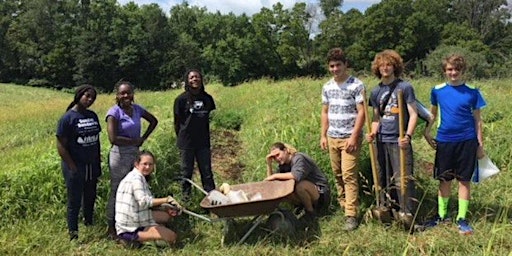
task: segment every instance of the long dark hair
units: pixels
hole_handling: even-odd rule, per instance
[[[188,77],[190,73],[194,72],[198,73],[201,79],[201,82],[200,93],[203,92],[204,92],[204,78],[202,72],[197,69],[188,69],[184,76],[185,90],[185,91],[190,92],[190,83],[189,85]]]
[[[83,84],[76,89],[73,101],[69,104],[66,110],[67,111],[69,110],[80,101],[80,99],[88,90],[92,90],[96,93],[97,93],[96,89],[91,85],[89,84]]]

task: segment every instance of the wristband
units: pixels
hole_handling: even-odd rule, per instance
[[[405,137],[408,137],[409,140],[412,140],[412,136],[408,134],[405,134]]]

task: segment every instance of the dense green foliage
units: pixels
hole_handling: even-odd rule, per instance
[[[362,206],[361,211],[362,224],[355,232],[347,233],[341,231],[345,217],[334,202],[331,207],[331,213],[320,219],[321,233],[306,240],[282,239],[259,229],[243,245],[221,246],[222,228],[221,223],[208,223],[193,217],[180,216],[174,224],[180,237],[179,247],[171,249],[158,249],[149,245],[139,250],[127,250],[105,238],[106,225],[105,208],[108,191],[108,170],[106,163],[109,147],[106,132],[102,132],[103,175],[99,184],[95,226],[88,228],[80,225],[80,243],[70,243],[66,232],[65,211],[66,195],[54,138],[57,120],[72,99],[72,94],[46,89],[0,84],[0,143],[4,166],[0,174],[0,255],[146,255],[151,254],[174,255],[238,255],[243,251],[245,255],[488,255],[508,255],[512,249],[512,239],[509,231],[512,227],[512,180],[509,171],[512,167],[511,139],[508,133],[512,128],[512,123],[506,117],[511,114],[508,102],[512,89],[510,80],[483,80],[472,83],[481,89],[489,105],[483,110],[485,146],[487,153],[500,168],[502,173],[473,187],[469,218],[475,228],[475,235],[468,237],[460,236],[454,225],[441,227],[422,233],[410,235],[397,226],[384,227],[374,220],[367,219],[366,211],[373,203],[370,190],[371,180],[366,146],[361,161]],[[233,88],[224,87],[219,84],[208,85],[207,90],[215,97],[218,107],[212,120],[214,131],[241,126],[235,137],[241,142],[235,145],[218,143],[225,138],[213,137],[214,144],[237,153],[233,156],[246,166],[240,174],[241,180],[230,180],[216,170],[216,184],[258,181],[265,176],[265,156],[270,145],[276,141],[288,142],[315,159],[328,176],[334,190],[334,184],[327,153],[319,150],[320,90],[326,80],[294,79],[278,82],[263,80],[249,82]],[[152,183],[154,194],[161,196],[174,192],[179,200],[179,187],[173,180],[178,170],[178,153],[175,147],[175,137],[172,127],[172,102],[179,92],[175,91],[136,92],[136,101],[146,107],[160,119],[159,126],[143,147],[156,153],[158,164]],[[413,138],[415,153],[415,171],[422,204],[417,218],[421,220],[434,213],[437,183],[430,177],[428,164],[433,162],[433,153],[421,136],[422,122]],[[427,104],[429,89],[442,80],[418,79],[412,81],[419,99]],[[114,101],[114,94],[100,94],[92,108],[101,118]],[[191,202],[184,203],[188,208],[199,213],[205,213],[198,206],[202,196],[196,191]],[[376,86],[377,80],[363,78],[369,87]],[[451,202],[450,211],[456,212],[456,204]],[[250,220],[237,219],[242,225]]]
[[[376,52],[386,49],[395,49],[404,57],[408,73],[418,76],[435,74],[428,59],[437,64],[446,47],[457,47],[463,52],[471,52],[479,67],[474,74],[477,78],[508,77],[512,66],[512,36],[511,9],[506,0],[384,0],[362,12],[353,9],[343,13],[340,8],[344,1],[336,0],[323,0],[298,3],[288,10],[279,3],[270,8],[264,8],[251,16],[208,12],[206,8],[191,6],[186,2],[174,6],[169,10],[163,10],[156,4],[138,6],[132,2],[121,6],[114,0],[23,0],[2,0],[0,4],[0,82],[12,82],[34,86],[55,87],[71,87],[83,83],[90,83],[111,92],[114,83],[123,77],[130,80],[140,88],[149,89],[169,88],[175,82],[179,83],[182,75],[188,68],[201,68],[208,77],[225,85],[233,85],[264,77],[279,79],[301,76],[318,77],[325,75],[324,63],[327,50],[333,47],[342,47],[347,53],[354,69],[361,72],[367,71]]]

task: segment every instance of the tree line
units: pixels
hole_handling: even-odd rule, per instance
[[[457,51],[469,58],[472,78],[510,77],[512,65],[512,7],[504,0],[384,0],[370,7],[363,13],[355,9],[344,12],[340,10],[344,0],[320,0],[314,4],[298,3],[286,10],[280,2],[271,8],[263,8],[252,16],[210,12],[205,8],[191,6],[186,2],[174,6],[167,12],[155,4],[138,6],[132,2],[121,6],[114,0],[0,0],[0,81],[37,86],[70,88],[87,82],[105,90],[111,90],[116,80],[127,79],[143,89],[162,89],[182,80],[182,76],[188,68],[200,68],[208,78],[230,86],[249,80],[265,77],[279,79],[301,76],[323,76],[325,72],[325,55],[331,47],[342,47],[349,58],[351,67],[360,74],[368,73],[374,55],[384,49],[395,49],[403,56],[409,75],[423,76],[439,75],[441,58],[449,52]]]

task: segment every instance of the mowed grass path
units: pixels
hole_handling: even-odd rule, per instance
[[[0,228],[0,255],[124,255],[128,254],[141,255],[155,254],[175,255],[385,255],[509,255],[512,250],[511,224],[512,178],[509,173],[512,141],[508,135],[512,127],[510,104],[512,89],[510,80],[491,80],[471,83],[480,87],[488,103],[484,111],[486,151],[502,170],[498,176],[473,187],[473,199],[470,205],[470,218],[476,230],[475,235],[468,237],[460,236],[453,225],[411,235],[396,226],[386,227],[366,217],[364,211],[372,202],[368,186],[371,181],[365,145],[361,165],[362,173],[363,197],[361,218],[363,223],[355,232],[347,233],[341,231],[345,218],[334,203],[332,213],[320,219],[321,233],[311,241],[301,242],[277,239],[262,232],[257,233],[241,246],[221,246],[222,225],[208,223],[192,218],[181,217],[175,221],[188,223],[188,229],[179,233],[182,238],[179,248],[165,250],[149,247],[139,250],[128,250],[104,239],[105,225],[104,209],[108,190],[108,170],[106,163],[109,148],[104,120],[105,113],[114,103],[114,94],[100,94],[92,109],[98,114],[103,126],[102,140],[103,168],[104,174],[100,181],[96,215],[97,224],[91,228],[80,227],[80,244],[69,243],[66,233],[65,214],[65,191],[55,146],[55,130],[57,121],[73,98],[73,94],[46,89],[0,84],[0,150],[6,167],[0,171],[6,186],[22,179],[23,185],[2,190],[0,197],[5,214],[26,210],[19,216],[4,219]],[[251,82],[235,87],[223,87],[217,84],[208,85],[207,89],[216,99],[218,109],[216,114],[235,112],[243,116],[242,128],[238,135],[241,143],[238,156],[246,167],[242,175],[244,182],[261,180],[265,174],[264,157],[271,143],[278,141],[288,142],[312,156],[328,175],[333,189],[334,185],[327,154],[319,149],[320,93],[322,84],[327,80],[295,79],[279,82],[264,80]],[[145,146],[161,154],[176,153],[172,123],[172,104],[180,90],[158,92],[136,92],[136,100],[159,118],[160,124]],[[424,162],[433,162],[433,152],[420,136],[424,124],[420,124],[413,140],[417,165],[416,173],[422,205],[418,219],[434,213],[436,184],[422,167]],[[418,98],[428,105],[430,87],[442,81],[420,79],[413,81]],[[363,79],[371,89],[378,83],[373,79]],[[163,168],[177,168],[174,163],[166,163]],[[451,211],[456,212],[456,205],[452,199]],[[200,211],[196,204],[192,209]],[[158,169],[162,174],[167,170]],[[217,178],[217,183],[225,182]]]

